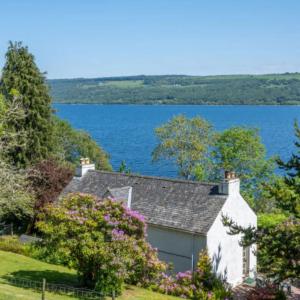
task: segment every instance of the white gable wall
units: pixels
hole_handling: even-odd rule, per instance
[[[213,260],[214,268],[217,273],[226,277],[228,282],[233,285],[240,283],[243,279],[243,249],[239,245],[240,235],[235,235],[231,236],[227,234],[228,228],[224,227],[222,221],[222,214],[228,216],[240,225],[246,227],[249,225],[256,226],[257,222],[257,218],[255,214],[238,192],[229,195],[221,211],[207,234],[207,247],[210,255]],[[250,276],[256,271],[256,256],[252,253],[256,246],[252,246],[250,250]]]

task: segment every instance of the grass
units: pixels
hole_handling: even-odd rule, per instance
[[[0,284],[0,299],[3,300],[15,300],[19,299],[26,300],[30,300],[35,299],[40,300],[41,298],[41,293],[35,292],[31,290],[12,286],[5,284]],[[75,299],[77,298],[66,296],[50,293],[46,293],[46,299],[49,300],[68,300]]]
[[[73,286],[77,285],[77,279],[75,271],[65,267],[48,264],[31,258],[9,252],[0,251],[0,276],[8,276],[8,275],[17,277],[26,278],[35,281],[40,281],[44,278],[46,278],[47,282],[65,284]],[[30,289],[16,287],[8,284],[2,279],[0,281],[0,300],[12,300],[23,299],[21,300],[41,299],[41,294]],[[178,298],[152,292],[148,290],[132,286],[128,286],[120,297],[116,298],[119,300],[127,300],[131,299],[138,300],[174,300]],[[65,300],[78,299],[74,297],[59,295],[51,293],[46,293],[46,300]]]

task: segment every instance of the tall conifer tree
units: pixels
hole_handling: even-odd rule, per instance
[[[26,167],[41,159],[47,158],[51,151],[52,143],[52,123],[51,100],[48,92],[48,88],[45,82],[45,76],[40,71],[35,63],[34,56],[29,52],[27,47],[23,46],[21,42],[10,43],[6,55],[6,62],[4,66],[0,83],[0,91],[4,94],[7,101],[13,101],[14,96],[10,91],[17,90],[19,94],[18,98],[26,114],[23,120],[9,124],[17,131],[26,131],[27,137],[25,145],[17,148],[9,154],[12,163],[19,167]]]

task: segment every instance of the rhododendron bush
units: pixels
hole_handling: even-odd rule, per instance
[[[196,268],[193,272],[189,271],[177,273],[175,277],[170,275],[163,274],[159,284],[153,286],[153,289],[159,292],[171,295],[178,296],[182,298],[198,300],[227,300],[231,299],[231,292],[224,282],[213,273],[212,268],[212,264],[209,256],[206,250],[205,250],[200,253],[198,262]]]
[[[116,291],[120,292],[124,282],[139,284],[147,286],[156,281],[162,272],[166,270],[166,265],[158,260],[157,253],[146,241],[146,224],[143,216],[136,212],[129,209],[120,203],[111,199],[100,199],[91,195],[78,193],[69,195],[56,204],[51,204],[47,206],[38,223],[38,227],[43,235],[43,242],[49,252],[56,251],[69,266],[77,270],[81,283],[85,286],[106,292]]]

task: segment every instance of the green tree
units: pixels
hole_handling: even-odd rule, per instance
[[[119,173],[128,174],[132,173],[131,172],[131,169],[129,168],[124,160],[122,160],[118,170]]]
[[[274,170],[274,159],[266,159],[266,149],[262,142],[257,129],[240,127],[232,127],[220,133],[217,133],[212,158],[214,161],[216,180],[220,174],[220,170],[234,171],[241,180],[241,188],[243,195],[251,205],[253,208],[258,209],[259,205],[258,200],[262,198],[263,189],[261,184],[268,182],[272,177]]]
[[[169,159],[176,163],[178,167],[178,172],[181,177],[188,179],[194,178],[197,174],[197,177],[202,179],[206,177],[209,169],[208,164],[209,166],[209,147],[211,146],[213,138],[212,126],[205,120],[199,117],[189,119],[182,115],[174,117],[165,124],[155,130],[156,135],[159,141],[152,154],[153,161],[157,161],[160,159]]]
[[[22,122],[25,117],[25,112],[22,106],[18,100],[19,96],[18,92],[12,89],[11,94],[13,97],[12,102],[8,103],[4,100],[4,96],[0,94],[0,150],[0,159],[10,163],[10,153],[14,152],[17,148],[23,147],[26,142],[26,131],[19,131],[17,132],[9,125],[13,122]]]
[[[19,167],[25,167],[39,160],[47,157],[51,151],[52,147],[52,134],[51,101],[45,81],[45,77],[36,66],[33,55],[29,53],[28,48],[23,46],[21,42],[10,43],[6,55],[6,62],[2,72],[0,87],[1,91],[4,95],[6,100],[10,103],[16,100],[11,91],[17,90],[19,94],[18,100],[25,111],[25,118],[21,120],[11,120],[10,127],[14,128],[14,132],[26,131],[26,143],[19,143],[19,146],[9,153],[12,162]]]
[[[55,155],[63,161],[66,161],[72,164],[74,167],[79,164],[80,158],[85,157],[89,157],[92,162],[96,164],[96,168],[103,170],[111,171],[112,168],[109,162],[109,157],[107,153],[93,140],[89,134],[84,131],[80,131],[73,129],[69,123],[58,118],[59,117],[54,116],[54,143]]]
[[[26,172],[21,172],[13,168],[9,165],[0,160],[0,183],[1,187],[0,192],[0,222],[8,223],[12,223],[25,229],[28,223],[33,216],[34,198],[32,194],[31,190],[28,185],[27,176]]]
[[[221,170],[235,171],[241,180],[241,190],[244,197],[254,209],[258,210],[265,205],[264,198],[264,191],[262,184],[268,182],[273,177],[274,165],[274,159],[266,159],[266,150],[256,129],[240,127],[234,127],[219,133],[213,131],[212,126],[206,121],[198,117],[189,119],[182,115],[175,117],[155,131],[158,138],[159,142],[152,154],[153,162],[162,159],[169,159],[176,163],[179,171],[179,175],[187,179],[204,180],[211,180],[220,181],[222,175]]]
[[[26,172],[15,169],[8,162],[7,157],[10,152],[20,145],[17,143],[20,142],[24,132],[15,132],[7,125],[12,121],[21,121],[24,117],[24,112],[14,97],[12,103],[6,103],[3,96],[0,94],[0,187],[1,185],[0,194],[0,222],[9,223],[13,223],[24,228],[31,218],[33,214],[33,204],[34,202],[31,190],[28,185],[27,174]],[[15,96],[17,97],[16,91],[12,91]]]

